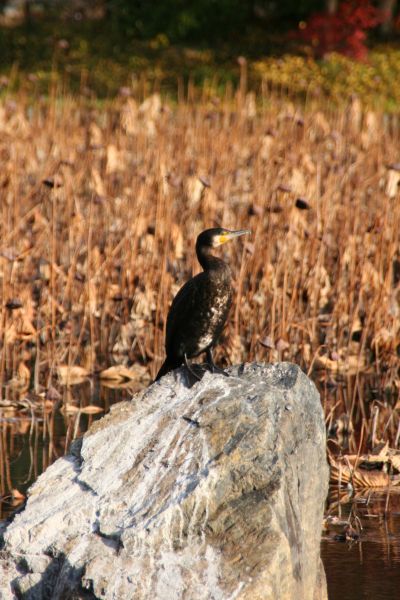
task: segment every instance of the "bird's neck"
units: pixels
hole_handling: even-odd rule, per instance
[[[208,247],[198,246],[197,245],[196,250],[197,257],[200,264],[204,271],[217,270],[227,268],[226,263],[222,259],[212,255],[211,253],[212,249]]]

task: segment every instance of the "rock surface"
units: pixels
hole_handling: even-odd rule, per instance
[[[313,384],[296,365],[285,363],[272,365],[250,364],[230,369],[231,377],[206,373],[202,380],[189,389],[184,369],[169,374],[127,402],[117,404],[107,416],[95,423],[80,443],[75,443],[71,455],[54,462],[31,488],[27,506],[6,529],[0,559],[0,598],[51,599],[91,598],[161,600],[245,600],[321,600],[327,598],[325,579],[319,552],[323,507],[328,485],[328,471],[325,454],[325,429],[319,396]]]

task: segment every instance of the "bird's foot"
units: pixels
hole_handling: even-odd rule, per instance
[[[221,368],[214,364],[214,363],[212,364],[208,364],[209,369],[211,373],[215,374],[221,374],[227,377],[231,376]]]
[[[190,374],[197,380],[200,381],[201,379],[201,378],[193,369],[188,361],[186,354],[185,353],[184,358],[185,365]]]
[[[208,348],[206,352],[207,356],[207,364],[212,374],[216,373],[226,375],[224,376],[229,377],[229,374],[227,373],[221,368],[216,365],[213,359],[212,349]]]
[[[189,366],[187,366],[187,368],[189,372],[197,381],[201,381],[202,378]]]

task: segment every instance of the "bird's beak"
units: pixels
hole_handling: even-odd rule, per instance
[[[246,234],[250,234],[252,232],[249,230],[241,230],[233,231],[225,230],[224,233],[219,236],[219,244],[223,244],[235,238]]]

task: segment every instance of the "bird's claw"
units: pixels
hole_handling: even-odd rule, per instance
[[[229,374],[224,371],[225,370],[221,368],[214,364],[210,365],[208,365],[211,372],[211,373],[216,374],[221,374],[227,377],[229,377]]]

